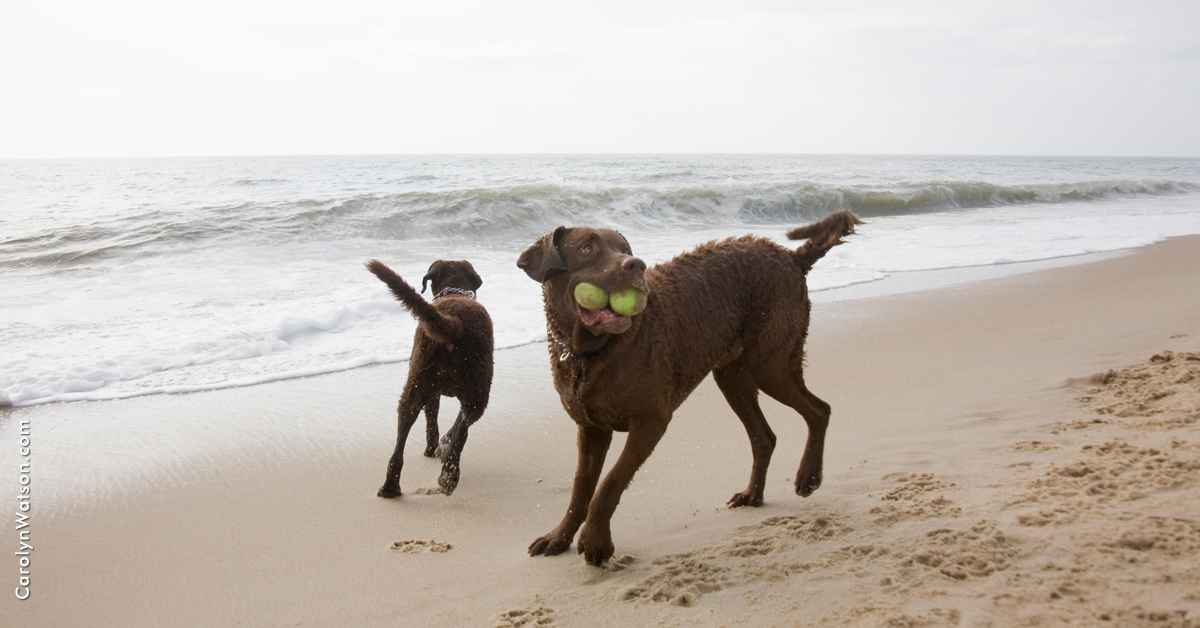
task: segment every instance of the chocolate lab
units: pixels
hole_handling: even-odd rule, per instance
[[[432,281],[434,297],[432,303],[426,301],[417,291],[383,263],[371,259],[366,267],[388,286],[403,306],[418,319],[409,366],[408,378],[398,406],[398,435],[395,449],[389,461],[385,482],[377,493],[379,497],[392,498],[402,495],[399,483],[407,437],[420,412],[424,409],[426,420],[426,441],[425,456],[442,458],[443,466],[438,483],[443,494],[451,495],[459,483],[461,454],[470,427],[481,417],[488,403],[493,373],[493,331],[491,319],[485,308],[473,298],[483,282],[468,261],[434,261],[422,281],[422,293]],[[461,410],[456,420],[439,445],[438,412],[442,395],[458,398]]]
[[[555,555],[567,550],[579,528],[578,550],[594,566],[614,555],[609,523],[624,490],[664,434],[675,410],[709,372],[748,432],[754,458],[748,486],[729,500],[729,507],[762,505],[767,468],[777,440],[757,405],[759,390],[798,411],[808,424],[808,439],[795,483],[796,494],[807,496],[821,485],[824,438],[830,414],[830,406],[807,390],[803,380],[804,349],[810,310],[805,278],[812,265],[862,221],[843,209],[818,222],[790,231],[789,239],[808,239],[795,252],[764,239],[749,236],[710,243],[651,268],[633,254],[624,236],[613,230],[561,227],[543,237],[521,255],[516,264],[542,285],[554,384],[568,414],[578,425],[578,464],[567,514],[556,528],[531,543],[530,555]],[[614,431],[629,432],[625,447],[603,482],[598,481]]]

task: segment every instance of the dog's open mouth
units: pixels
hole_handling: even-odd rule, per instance
[[[577,307],[580,318],[584,325],[590,327],[607,323],[622,318],[628,318],[615,313],[612,309],[607,307],[599,310],[588,310],[581,307]]]
[[[575,310],[583,325],[594,334],[620,334],[627,330],[632,325],[632,317],[619,315],[610,308],[606,307],[598,310],[586,310],[576,303]]]
[[[641,313],[646,303],[646,295],[644,291],[631,287],[610,293],[590,283],[580,282],[573,291],[575,310],[584,326],[594,334],[608,333],[613,334],[624,333],[632,323],[632,317]]]

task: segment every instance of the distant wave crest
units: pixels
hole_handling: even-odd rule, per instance
[[[527,237],[561,224],[585,224],[645,230],[672,229],[680,226],[749,223],[801,224],[846,207],[867,218],[995,207],[1087,202],[1122,197],[1198,193],[1200,184],[1167,180],[1121,180],[1047,184],[1003,185],[979,181],[930,181],[867,185],[831,185],[805,181],[789,183],[741,183],[734,181],[676,186],[575,184],[549,179],[541,182],[490,188],[360,195],[341,198],[246,203],[176,212],[161,209],[112,217],[107,220],[0,242],[0,265],[67,265],[131,252],[152,253],[185,244],[195,246],[364,238],[381,240],[469,237],[479,239]]]
[[[901,183],[889,186],[835,186],[809,182],[741,184],[736,182],[671,187],[582,185],[551,181],[504,187],[355,197],[307,207],[283,220],[289,230],[328,229],[331,235],[392,239],[523,234],[541,232],[548,226],[585,222],[615,226],[670,229],[679,224],[711,224],[779,222],[787,225],[816,219],[844,206],[866,217],[912,214],[999,206],[1091,201],[1124,196],[1200,193],[1197,184],[1172,181],[1110,181],[1014,186],[969,181]]]

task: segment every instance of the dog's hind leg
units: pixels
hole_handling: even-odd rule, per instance
[[[410,395],[411,390],[407,390],[402,394],[398,407],[398,425],[396,446],[388,464],[386,477],[384,483],[377,493],[378,497],[393,498],[402,495],[399,481],[403,465],[404,449],[409,432],[415,423],[423,405],[420,400]]]
[[[818,398],[802,386],[800,391],[804,400],[793,407],[804,417],[808,427],[808,435],[804,452],[795,482],[795,494],[805,497],[809,496],[821,485],[822,479],[824,440],[831,412],[829,404]]]
[[[806,498],[819,487],[822,481],[823,453],[825,436],[829,421],[831,410],[829,404],[815,396],[806,388],[799,369],[794,369],[790,382],[780,383],[778,376],[768,378],[771,383],[763,382],[763,391],[775,399],[799,412],[805,420],[808,428],[808,434],[805,449],[795,482],[795,493]],[[779,375],[786,376],[785,368]]]
[[[749,484],[745,490],[734,495],[727,503],[728,507],[762,506],[767,471],[776,443],[776,436],[770,428],[758,404],[758,389],[741,359],[730,364],[714,369],[713,377],[726,399],[745,427],[751,444],[753,461]]]
[[[461,401],[461,409],[454,424],[447,432],[443,440],[443,444],[438,447],[438,454],[444,463],[438,481],[439,486],[443,494],[450,495],[456,489],[460,476],[460,467],[461,455],[467,439],[470,426],[480,419],[484,410],[483,406],[465,401]]]
[[[440,395],[435,395],[424,405],[424,411],[426,422],[426,446],[424,452],[424,457],[435,457],[437,454],[439,433],[438,420],[438,416],[440,405]]]

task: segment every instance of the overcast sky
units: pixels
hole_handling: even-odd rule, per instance
[[[1131,155],[1200,155],[1200,3],[1195,0],[938,2],[865,1],[777,2],[511,2],[501,1],[111,0],[84,2],[0,0],[0,158],[200,155],[679,152]]]

